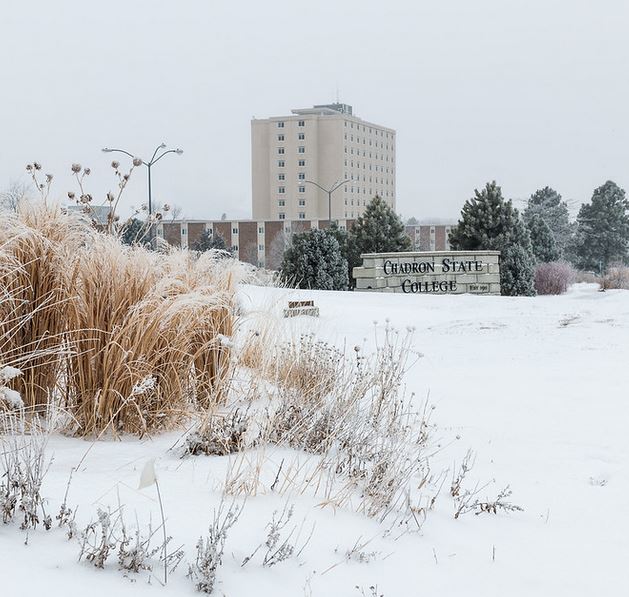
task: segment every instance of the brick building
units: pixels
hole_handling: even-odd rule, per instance
[[[329,226],[329,220],[240,220],[236,221],[212,220],[175,220],[160,222],[156,233],[171,245],[186,248],[191,247],[206,229],[212,236],[221,235],[228,247],[232,248],[240,260],[269,269],[277,269],[281,262],[282,256],[292,234],[315,228],[323,229]],[[451,225],[409,225],[404,228],[411,239],[414,250],[431,251],[443,251],[450,249],[448,238]],[[355,220],[339,220],[338,225],[343,229],[349,229]]]

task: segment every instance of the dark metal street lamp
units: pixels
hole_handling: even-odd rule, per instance
[[[148,167],[148,213],[150,218],[152,211],[152,197],[151,174],[151,167],[167,154],[171,153],[175,153],[179,155],[183,153],[183,149],[172,149],[160,152],[160,150],[165,150],[167,144],[161,143],[155,150],[151,158],[148,162],[142,160],[142,164]],[[134,159],[137,157],[125,150],[109,148],[103,148],[102,151],[107,153],[114,152],[122,153]]]
[[[306,183],[312,184],[314,185],[323,191],[328,194],[328,219],[331,226],[332,221],[331,216],[331,203],[332,193],[344,184],[351,181],[347,179],[340,182],[334,184],[328,189],[324,188],[316,182],[308,180],[303,181]]]

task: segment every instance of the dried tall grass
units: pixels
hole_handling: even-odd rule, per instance
[[[13,218],[3,218],[0,228],[0,278],[2,298],[0,309],[0,362],[18,367],[23,371],[16,387],[28,409],[41,406],[56,399],[73,417],[77,434],[98,433],[105,429],[142,434],[171,425],[197,408],[211,409],[223,399],[231,367],[230,341],[235,319],[234,287],[238,276],[238,263],[209,254],[200,256],[184,251],[156,253],[137,246],[124,246],[117,238],[96,231],[80,216],[65,214],[57,207],[30,205]]]

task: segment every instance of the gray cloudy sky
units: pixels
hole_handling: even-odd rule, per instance
[[[160,141],[185,149],[184,156],[167,156],[154,170],[155,199],[181,206],[186,217],[250,216],[250,118],[289,113],[291,108],[334,101],[338,85],[341,100],[352,105],[357,116],[397,129],[398,209],[404,216],[454,218],[474,188],[495,177],[508,197],[523,199],[540,186],[552,185],[576,207],[591,196],[592,189],[610,178],[626,188],[629,184],[629,2],[622,0],[379,0],[298,2],[294,0],[240,1],[188,0],[2,1],[0,15],[0,189],[23,176],[25,163],[38,159],[56,177],[52,195],[62,197],[73,187],[68,168],[73,160],[92,167],[91,193],[102,197],[113,183],[109,165],[111,158],[99,151],[102,146],[121,146],[145,158]],[[125,203],[138,204],[145,199],[144,171],[129,183]]]

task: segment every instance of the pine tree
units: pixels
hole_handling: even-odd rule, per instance
[[[629,202],[625,195],[625,191],[612,181],[608,182],[594,190],[591,203],[582,205],[577,218],[577,230],[575,242],[575,249],[577,256],[577,264],[584,269],[596,270],[600,273],[604,272],[610,264],[616,261],[627,261],[629,257]]]
[[[224,251],[228,251],[226,243],[223,237],[219,234],[211,235],[209,230],[204,230],[201,234],[191,245],[191,250],[202,252],[214,249]]]
[[[123,226],[120,238],[121,242],[128,245],[134,245],[136,244],[148,246],[150,241],[149,225],[136,218],[132,218]]]
[[[527,206],[523,214],[524,221],[528,225],[535,216],[540,216],[548,226],[554,238],[559,255],[558,257],[569,257],[569,250],[574,233],[575,226],[570,221],[568,206],[559,193],[550,187],[546,186],[532,194],[527,202]]]
[[[326,230],[313,229],[305,232],[293,235],[291,245],[285,252],[280,270],[281,280],[289,284],[293,284],[299,288],[306,288],[326,290],[348,290],[348,275],[347,260],[342,256],[340,246],[333,232]]]
[[[544,219],[539,214],[535,214],[528,220],[527,225],[531,241],[533,253],[537,261],[541,263],[547,263],[557,261],[560,257],[560,253],[557,247],[555,239],[551,230]]]
[[[375,196],[366,207],[365,211],[356,221],[348,233],[348,259],[351,279],[351,270],[361,265],[362,261],[360,255],[365,253],[400,252],[411,250],[411,240],[405,231],[405,227],[401,219],[381,197]]]
[[[511,201],[503,198],[500,186],[494,181],[486,184],[481,191],[475,190],[475,196],[466,202],[462,210],[459,222],[451,231],[449,239],[451,247],[455,250],[501,250],[501,290],[504,295],[511,295],[520,291],[524,294],[534,293],[533,286],[533,257],[530,237],[527,229]]]
[[[501,293],[506,296],[532,296],[536,294],[534,286],[534,280],[535,264],[531,253],[519,244],[510,244],[501,254]]]

